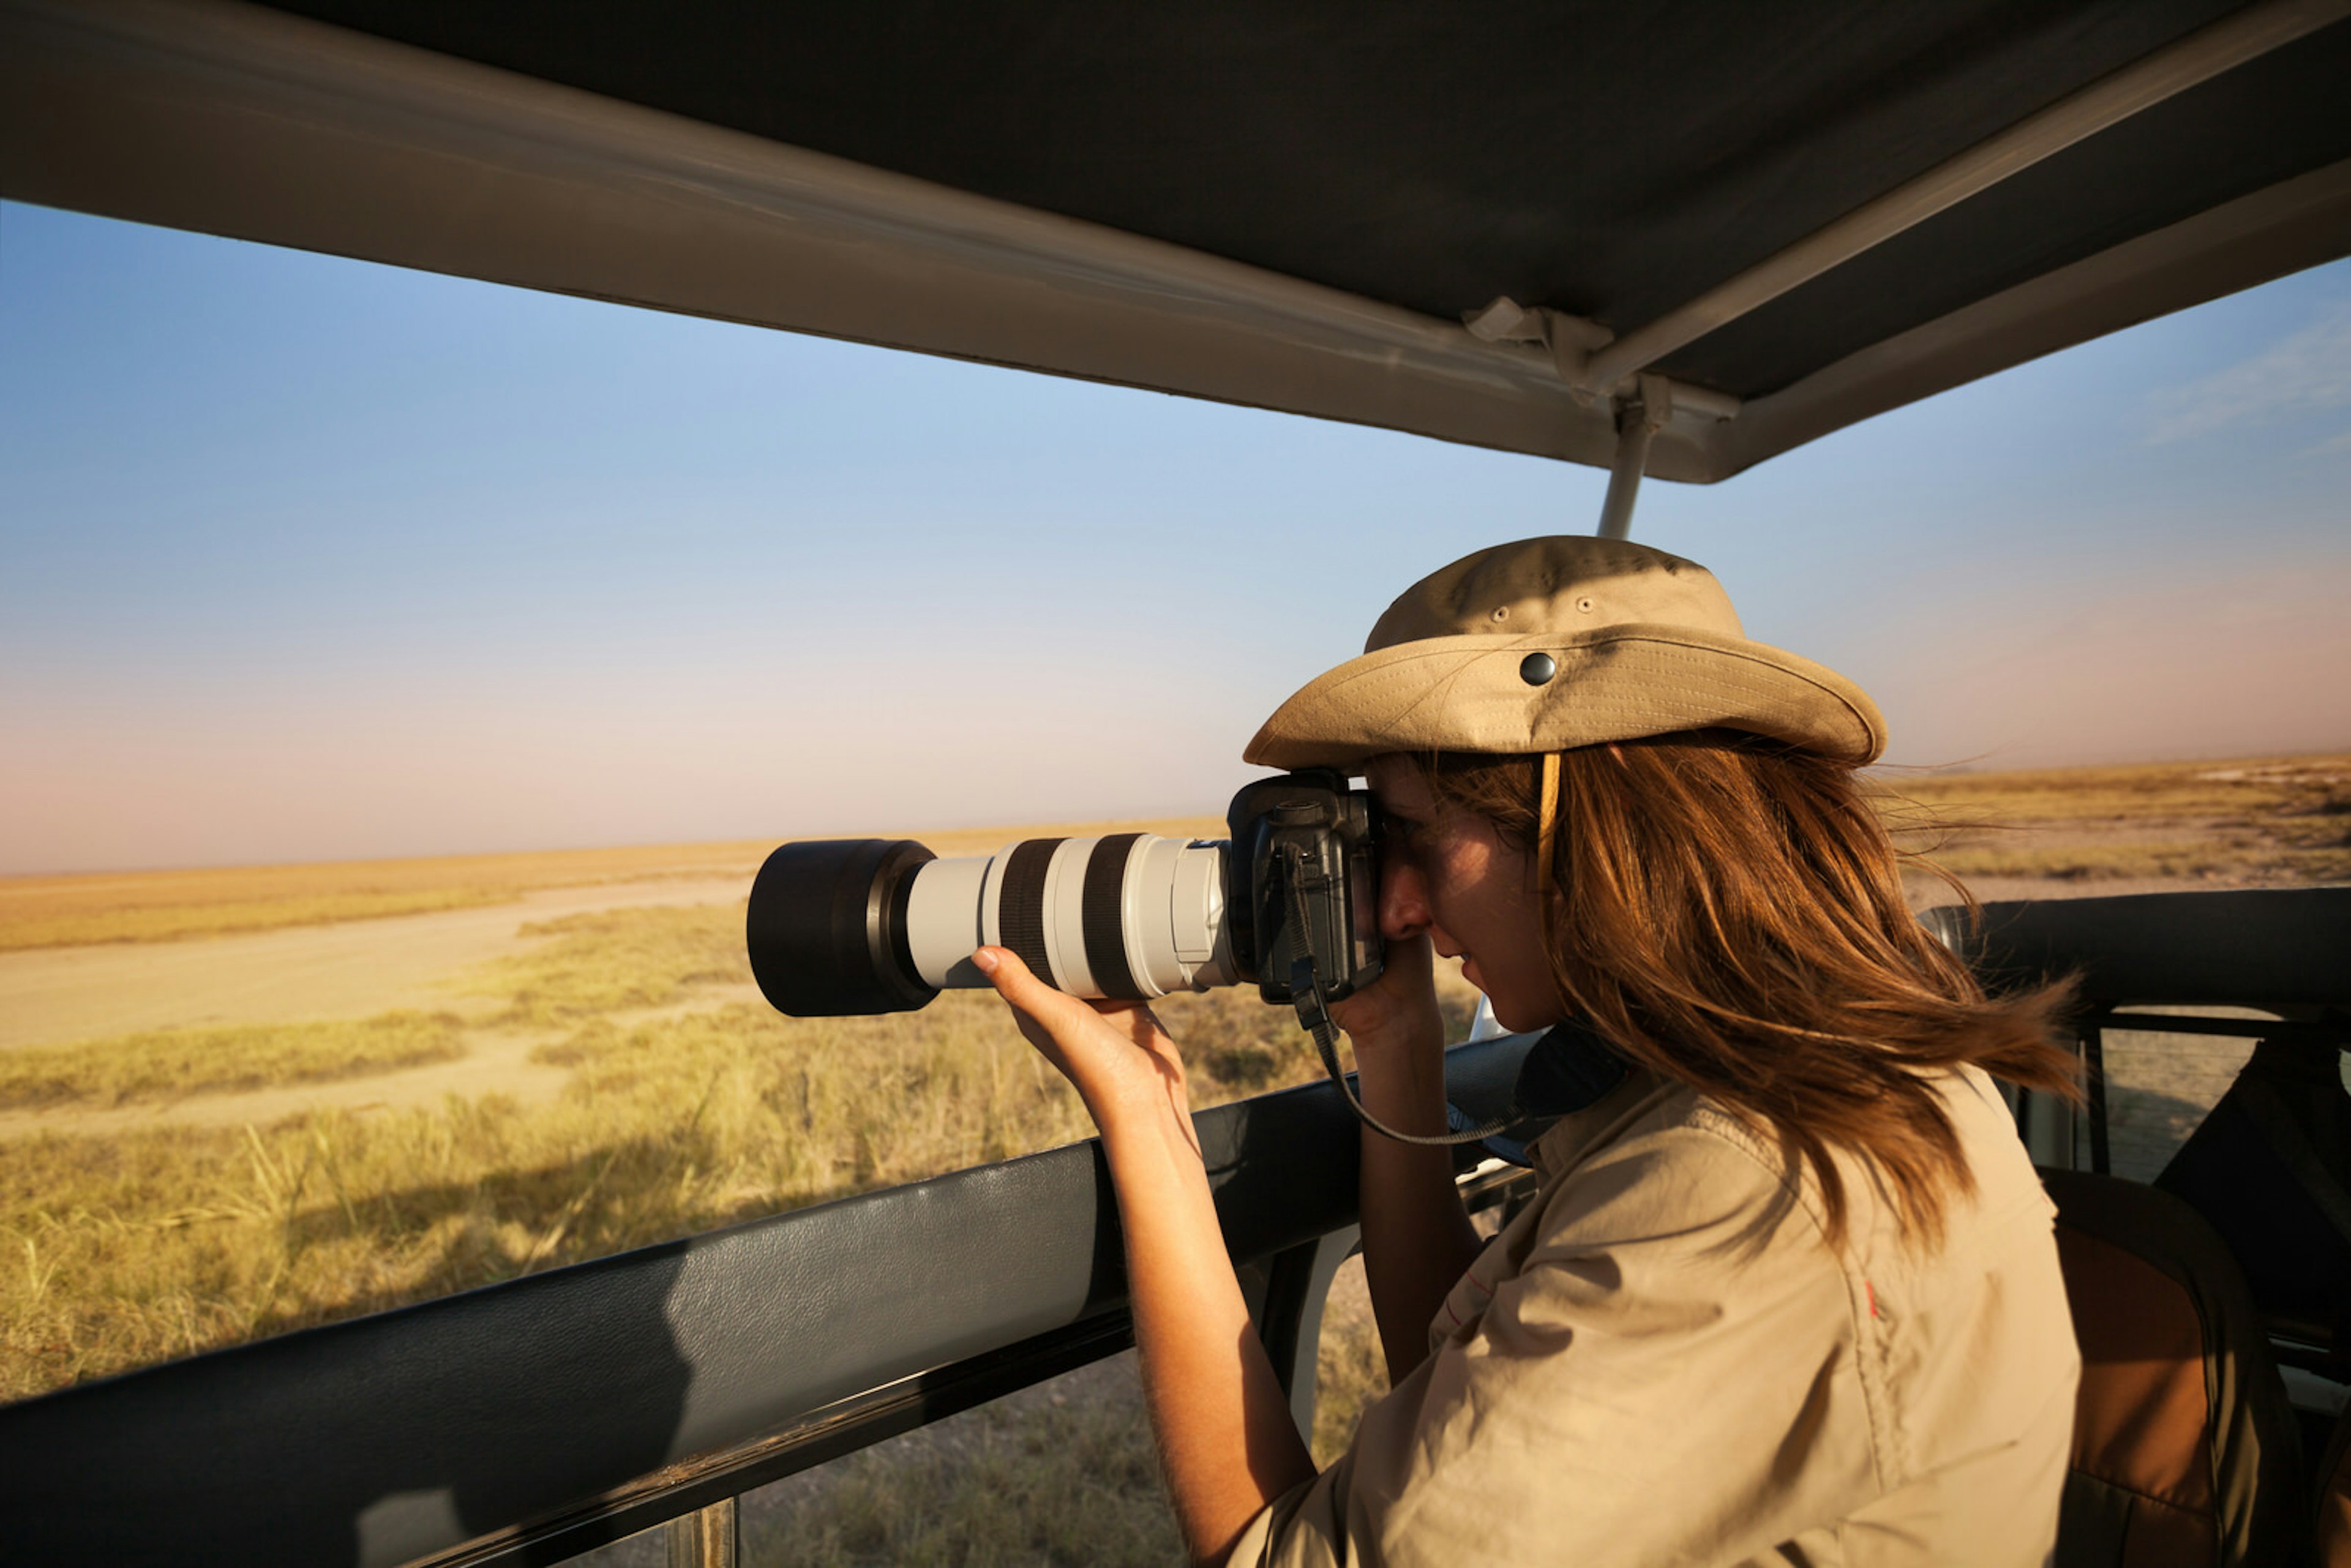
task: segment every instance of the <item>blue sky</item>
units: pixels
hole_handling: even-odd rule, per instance
[[[1604,475],[1395,434],[724,325],[11,204],[0,217],[0,873],[250,862],[848,831],[1221,810],[1255,723],[1297,684],[1353,653],[1378,610],[1413,578],[1485,543],[1593,526]],[[1998,765],[2351,747],[2351,265],[2335,264],[2035,363],[1844,432],[1715,487],[1647,486],[1634,536],[1706,562],[1727,582],[1752,634],[1823,660],[1862,681],[1889,712],[1896,761]]]

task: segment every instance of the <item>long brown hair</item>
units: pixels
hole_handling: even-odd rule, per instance
[[[1741,732],[1710,729],[1561,752],[1545,935],[1552,972],[1566,1005],[1629,1061],[1698,1089],[1778,1140],[1786,1156],[1810,1166],[1821,1192],[1832,1246],[1844,1238],[1848,1199],[1831,1150],[1843,1147],[1875,1168],[1907,1228],[1932,1245],[1943,1237],[1946,1197],[1975,1188],[1955,1130],[1928,1076],[1965,1062],[2022,1086],[2076,1096],[2073,1057],[2055,1043],[2070,981],[1995,997],[1908,912],[1896,849],[1852,764]],[[1540,834],[1542,758],[1441,754],[1418,759],[1437,800],[1480,814],[1531,853]]]

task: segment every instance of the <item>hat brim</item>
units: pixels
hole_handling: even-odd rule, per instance
[[[1458,634],[1404,643],[1365,653],[1319,676],[1288,699],[1263,726],[1243,753],[1248,763],[1283,768],[1351,766],[1383,752],[1446,750],[1517,756],[1719,726],[1765,735],[1844,759],[1866,764],[1884,751],[1884,719],[1865,693],[1833,670],[1768,645],[1675,625],[1617,624],[1570,636]],[[1520,673],[1527,654],[1551,653],[1557,672],[1542,685],[1530,685]]]

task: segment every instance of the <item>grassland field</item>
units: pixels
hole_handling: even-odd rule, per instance
[[[0,1050],[0,1397],[16,1398],[157,1361],[383,1308],[1080,1138],[1091,1131],[1073,1093],[1022,1042],[992,997],[950,992],[923,1012],[880,1019],[787,1020],[757,1001],[741,948],[741,902],[628,904],[629,888],[749,877],[764,842],[0,881],[0,968],[21,978],[96,956],[112,966],[125,1017],[154,1018],[156,998],[137,995],[141,957],[193,944],[266,958],[253,934],[340,924],[393,943],[457,912],[528,901],[545,888],[611,890],[616,904],[507,925],[507,940],[440,978],[437,1001],[318,1019],[212,1018]],[[1116,1364],[1008,1400],[746,1500],[747,1562],[1159,1562],[1175,1558],[1129,1370]],[[1887,809],[1909,843],[1997,896],[2351,880],[2351,755],[2003,774],[1888,775]],[[1229,992],[1168,998],[1161,1011],[1186,1053],[1202,1107],[1313,1076],[1312,1051],[1285,1012]],[[1335,1297],[1322,1346],[1318,1455],[1336,1453],[1382,1380],[1359,1282]],[[918,834],[945,853],[975,852],[1053,828]],[[2157,1121],[2218,1090],[2156,1083]],[[518,1065],[511,1080],[460,1076],[496,1052]],[[1204,819],[1139,826],[1194,834],[1217,831]],[[1472,997],[1455,981],[1447,1004],[1462,1029]],[[1922,825],[1921,813],[1969,824],[1955,832]],[[466,1092],[428,1092],[442,1073]]]

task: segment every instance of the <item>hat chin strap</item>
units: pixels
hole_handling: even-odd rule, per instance
[[[1539,898],[1547,894],[1551,888],[1560,780],[1561,759],[1557,752],[1546,751],[1540,757],[1540,779],[1537,840],[1536,890]]]

